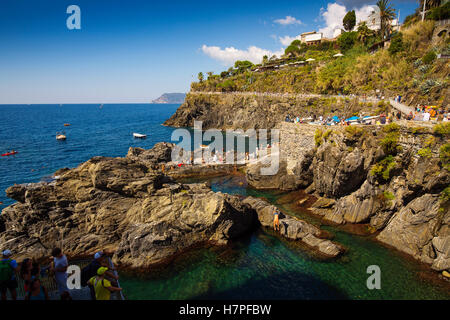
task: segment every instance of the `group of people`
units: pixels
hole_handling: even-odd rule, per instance
[[[12,254],[10,250],[4,250],[2,253],[2,259],[0,262],[0,279],[1,299],[6,301],[8,290],[12,300],[16,300],[17,296],[18,280],[16,274],[21,278],[25,295],[24,300],[49,300],[49,293],[47,288],[42,284],[41,279],[47,275],[54,277],[61,300],[73,300],[67,285],[68,275],[67,271],[69,266],[67,258],[59,247],[52,250],[49,266],[43,267],[37,262],[29,258],[25,258],[19,265],[16,260],[11,258]],[[92,300],[109,300],[111,293],[122,290],[117,284],[118,276],[110,269],[106,260],[106,255],[102,252],[97,252],[90,264],[81,270],[81,282],[82,286],[89,286]]]
[[[228,159],[234,159],[233,164],[239,163],[241,160],[245,163],[256,160],[269,154],[269,150],[275,147],[279,147],[279,143],[273,143],[270,144],[257,146],[253,152],[243,152],[239,153],[232,150],[225,151],[223,148],[222,152],[205,150],[202,154],[201,163],[203,165],[226,164]],[[179,163],[169,163],[171,164],[161,163],[160,168],[163,173],[169,170],[180,168],[186,166],[192,166],[198,163],[197,161],[194,161],[194,153],[193,151],[191,157],[189,161],[183,161]]]
[[[444,121],[450,121],[450,112],[444,108],[443,107],[439,108],[435,107],[437,106],[432,106],[418,105],[416,108],[414,113],[411,111],[406,118],[407,120],[422,121],[426,121],[435,120],[439,122]]]

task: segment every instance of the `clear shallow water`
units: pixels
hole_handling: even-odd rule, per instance
[[[279,238],[270,231],[261,230],[227,248],[198,249],[179,258],[163,271],[151,272],[147,277],[123,276],[121,282],[129,299],[317,299],[450,299],[449,287],[442,283],[423,279],[429,277],[435,278],[427,268],[367,238],[351,235],[331,227],[324,227],[335,234],[334,240],[344,245],[349,250],[343,257],[329,261],[319,259],[297,244]],[[242,184],[242,178],[219,177],[210,180],[213,190],[242,195],[260,196],[274,202],[281,194],[256,191]],[[365,271],[369,265],[378,265],[381,270],[381,290],[367,290],[366,281],[369,276]]]
[[[347,299],[450,299],[449,289],[422,278],[430,273],[420,265],[393,252],[366,238],[353,236],[335,229],[327,227],[335,236],[335,240],[349,249],[345,256],[333,261],[322,262],[294,243],[285,241],[266,231],[260,231],[226,248],[199,249],[181,257],[162,271],[150,272],[146,277],[122,276],[121,283],[128,299]],[[4,190],[14,183],[37,182],[62,167],[74,167],[94,156],[125,156],[130,146],[148,148],[161,141],[169,141],[173,129],[161,126],[162,122],[172,115],[179,105],[118,105],[105,105],[101,110],[98,105],[52,105],[14,106],[0,105],[0,154],[15,148],[20,153],[10,157],[0,157],[0,199],[4,204],[0,209],[13,202],[5,196]],[[263,196],[271,201],[276,201],[280,194],[256,191],[245,186],[240,178],[223,177],[212,179],[212,188],[217,191],[243,195]],[[373,264],[380,265],[382,272],[382,290],[367,290],[366,285],[366,267]],[[68,137],[66,142],[55,141],[55,132],[64,130]],[[147,140],[136,140],[131,136],[133,132],[149,134]],[[71,127],[63,127],[63,123],[72,123]]]

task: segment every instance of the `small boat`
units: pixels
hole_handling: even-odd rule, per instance
[[[1,155],[2,156],[7,156],[14,155],[18,153],[18,151],[10,151],[12,152],[8,152]]]
[[[63,134],[57,134],[56,136],[56,140],[66,140],[66,136]]]
[[[133,137],[136,138],[141,139],[145,139],[147,136],[148,135],[136,133],[133,133]]]
[[[65,128],[66,127],[71,126],[71,124],[69,123],[64,123]]]

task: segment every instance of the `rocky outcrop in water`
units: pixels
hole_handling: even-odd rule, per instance
[[[321,230],[318,228],[302,220],[290,216],[286,216],[282,212],[279,217],[280,227],[280,234],[286,238],[293,240],[300,240],[304,243],[313,248],[325,256],[336,257],[344,251],[342,247],[329,240],[320,238],[321,236]],[[262,226],[273,228],[273,212],[277,209],[275,206],[271,205],[264,200],[251,197],[247,197],[244,201],[244,203],[249,204],[256,212],[259,220]]]
[[[242,203],[239,197],[214,192],[204,184],[181,184],[153,168],[166,160],[172,144],[158,144],[153,150],[131,149],[127,158],[112,158],[96,157],[71,170],[59,171],[60,177],[54,182],[12,186],[7,191],[7,195],[19,202],[4,209],[0,219],[4,227],[0,235],[1,248],[11,248],[18,257],[38,257],[48,256],[50,249],[56,246],[61,246],[69,256],[79,256],[89,254],[99,250],[114,251],[114,259],[117,263],[134,267],[145,267],[156,263],[160,263],[193,246],[208,242],[218,244],[225,244],[251,230],[256,224],[256,216],[254,211]]]
[[[85,256],[100,250],[114,252],[113,259],[117,264],[134,268],[145,268],[151,265],[164,263],[188,249],[208,243],[222,245],[247,233],[259,224],[267,226],[273,217],[267,213],[271,206],[263,201],[251,198],[244,199],[240,197],[214,192],[205,184],[187,184],[177,182],[174,178],[182,178],[235,173],[238,167],[231,165],[176,166],[169,161],[174,144],[160,143],[150,150],[131,148],[125,158],[95,157],[76,168],[57,170],[55,181],[13,186],[7,189],[7,195],[18,202],[3,210],[0,220],[0,249],[11,248],[17,258],[32,257],[36,258],[47,257],[53,247],[61,247],[68,256]],[[327,256],[337,256],[342,248],[328,240],[318,238],[320,230],[303,221],[284,216],[281,221],[283,229],[282,235],[291,240],[300,240]]]

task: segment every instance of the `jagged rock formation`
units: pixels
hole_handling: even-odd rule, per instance
[[[114,252],[113,260],[120,265],[135,268],[144,268],[154,264],[164,263],[174,256],[192,247],[208,243],[222,245],[245,234],[258,225],[258,216],[262,225],[267,226],[271,217],[261,213],[268,204],[263,205],[256,199],[243,200],[239,197],[214,192],[205,184],[185,184],[176,182],[173,177],[188,177],[200,174],[219,174],[230,173],[237,168],[229,165],[209,166],[187,166],[180,168],[170,168],[170,155],[175,145],[168,143],[160,143],[150,150],[130,148],[126,158],[95,157],[73,169],[61,169],[56,172],[57,179],[52,182],[10,186],[7,190],[7,195],[18,202],[4,209],[0,217],[0,249],[11,248],[17,258],[31,257],[39,258],[48,256],[52,247],[61,247],[68,256],[84,256],[102,250]],[[293,240],[300,240],[328,256],[337,256],[342,248],[328,240],[316,238],[321,231],[303,221],[283,217],[284,236]]]
[[[448,203],[444,203],[440,196],[444,189],[450,185],[450,175],[440,149],[443,144],[448,143],[448,137],[434,133],[431,129],[402,126],[379,128],[371,126],[363,127],[332,127],[328,130],[318,127],[281,123],[282,137],[280,144],[282,163],[289,163],[290,170],[285,166],[280,166],[281,173],[277,174],[272,180],[266,176],[258,176],[258,168],[250,166],[247,170],[248,183],[257,188],[268,188],[271,184],[289,191],[308,186],[307,191],[316,195],[319,199],[310,210],[322,216],[324,221],[340,224],[350,223],[370,225],[373,230],[381,231],[377,239],[424,262],[431,264],[433,269],[440,270],[450,269],[450,232],[449,225],[450,215]]]
[[[3,226],[0,235],[1,246],[11,248],[20,257],[39,257],[48,256],[50,248],[61,245],[68,255],[75,256],[90,254],[101,249],[115,252],[114,259],[117,263],[137,267],[145,267],[149,265],[162,262],[174,255],[194,245],[204,242],[224,244],[250,230],[256,223],[256,214],[237,197],[214,192],[204,184],[180,184],[153,168],[166,161],[172,144],[158,144],[153,150],[131,149],[127,158],[112,158],[96,157],[71,170],[59,170],[60,178],[50,183],[11,186],[7,191],[7,195],[19,202],[4,209],[0,218]]]

